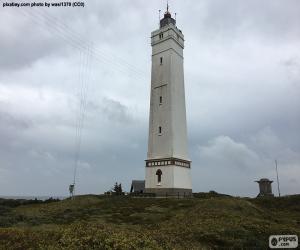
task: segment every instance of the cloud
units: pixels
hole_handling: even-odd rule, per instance
[[[283,150],[283,146],[282,143],[279,138],[278,138],[270,127],[265,127],[257,132],[255,135],[250,136],[250,143],[251,143],[253,148],[254,148],[262,154],[264,154],[268,156],[269,157],[273,157],[278,154],[279,150]]]
[[[102,102],[101,110],[104,115],[112,122],[116,122],[127,123],[131,121],[132,120],[126,106],[121,104],[119,101],[111,100],[113,99],[104,98]]]
[[[158,28],[157,9],[166,9],[162,1],[118,0],[114,1],[89,1],[84,9],[70,9],[58,8],[50,10],[34,9],[26,11],[6,8],[1,11],[0,21],[5,24],[0,27],[1,46],[0,69],[0,168],[6,181],[0,183],[0,189],[8,195],[67,194],[69,184],[73,177],[77,125],[82,83],[86,89],[86,105],[78,172],[78,193],[100,193],[110,188],[115,181],[122,182],[124,189],[128,188],[132,179],[143,179],[147,147],[150,89],[151,57],[150,32]],[[265,1],[208,0],[197,3],[193,1],[170,1],[172,13],[177,12],[177,25],[185,35],[184,63],[189,142],[189,146],[192,163],[193,187],[194,191],[214,190],[231,194],[256,196],[258,189],[254,180],[265,177],[275,180],[274,159],[278,160],[283,194],[298,192],[299,179],[300,149],[299,127],[300,121],[299,54],[299,1],[292,0],[287,3],[279,0]],[[92,52],[82,48],[91,44]]]
[[[0,71],[14,71],[24,67],[29,68],[35,62],[49,56],[62,54],[64,51],[59,40],[51,33],[51,26],[49,26],[40,19],[35,17],[34,13],[25,9],[19,10],[12,9],[6,8],[8,9],[3,9],[0,21],[7,24],[1,26],[0,31],[2,38],[0,42],[1,52],[2,50],[0,61]],[[17,14],[18,18],[15,18]]]
[[[2,129],[10,129],[8,128],[17,129],[27,129],[31,127],[31,122],[21,117],[22,118],[17,118],[12,115],[12,114],[0,111],[0,127],[2,127]]]
[[[300,58],[294,56],[287,59],[281,61],[281,64],[286,67],[286,69],[288,73],[289,78],[297,85],[299,85],[300,79]]]
[[[201,14],[197,16],[201,26],[208,36],[203,39],[211,39],[215,37],[224,38],[231,40],[242,37],[246,37],[251,39],[265,37],[263,38],[272,39],[274,43],[275,43],[284,39],[298,39],[300,34],[296,23],[300,21],[295,8],[300,7],[298,1],[291,1],[289,5],[284,2],[276,0],[277,1],[268,0],[263,2],[257,1],[250,1],[242,2],[234,0],[235,1],[206,1],[201,5],[195,6]]]
[[[259,161],[259,156],[254,152],[249,149],[245,144],[236,142],[227,136],[220,136],[213,139],[208,142],[208,146],[199,146],[199,157],[205,161],[210,162],[210,165],[214,165],[223,168],[223,167],[240,170],[247,171],[250,169],[255,170],[252,168],[257,166]]]
[[[209,140],[207,144],[197,146],[197,151],[193,153],[193,157],[196,161],[192,170],[194,182],[200,181],[203,187],[234,194],[241,194],[250,196],[254,196],[256,191],[255,186],[252,181],[263,178],[268,178],[274,181],[274,193],[278,194],[275,188],[276,182],[275,160],[276,158],[279,166],[279,173],[282,190],[282,194],[293,193],[297,192],[296,186],[300,181],[300,167],[299,169],[300,154],[293,150],[278,137],[270,127],[265,127],[253,134],[245,136],[243,141],[237,141],[227,136],[218,136]]]

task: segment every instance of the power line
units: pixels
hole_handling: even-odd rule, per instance
[[[79,72],[80,92],[80,97],[79,110],[76,128],[75,155],[74,172],[73,179],[73,183],[74,187],[76,187],[76,183],[77,171],[79,163],[80,155],[82,140],[82,134],[84,125],[85,115],[87,104],[87,99],[88,89],[90,81],[90,73],[91,75],[90,69],[92,64],[91,61],[91,57],[90,53],[92,49],[88,48],[87,54],[80,53],[80,68]]]
[[[65,41],[72,47],[78,50],[80,56],[78,77],[79,87],[79,109],[76,120],[75,135],[74,171],[73,174],[73,183],[68,187],[72,198],[75,196],[75,187],[77,180],[77,176],[82,142],[82,138],[87,102],[87,95],[90,78],[91,60],[93,58],[99,62],[109,64],[113,70],[128,74],[130,71],[130,77],[145,80],[146,78],[146,74],[140,70],[128,63],[124,59],[111,55],[107,55],[102,51],[91,46],[91,42],[83,40],[78,33],[71,30],[68,26],[63,23],[59,22],[57,18],[52,17],[44,12],[37,10],[33,12],[24,10],[22,9],[24,14],[30,17],[40,27],[50,28],[58,36]]]
[[[57,35],[58,35],[76,49],[86,51],[89,46],[90,42],[87,41],[81,38],[79,34],[75,32],[71,29],[65,24],[58,21],[58,19],[53,17],[48,14],[44,13],[40,10],[36,9],[33,13],[31,10],[24,10],[22,11],[28,15],[33,21],[40,25],[43,25],[55,31]],[[111,64],[114,70],[128,74],[130,72],[134,74],[129,76],[140,79],[146,79],[146,73],[140,70],[128,63],[124,59],[115,56],[111,54],[110,55],[104,54],[106,53],[93,47],[92,55],[100,62],[104,61],[106,63]],[[43,24],[47,21],[47,25]]]

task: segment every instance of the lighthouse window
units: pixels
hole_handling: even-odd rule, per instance
[[[160,57],[160,63],[162,66],[163,61],[163,57]]]
[[[159,134],[163,133],[162,132],[162,128],[163,127],[159,126]]]
[[[161,178],[162,172],[159,168],[156,172],[157,178],[157,183],[160,184],[161,182]]]

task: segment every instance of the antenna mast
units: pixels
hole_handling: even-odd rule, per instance
[[[277,160],[275,160],[276,171],[277,177],[277,182],[278,190],[279,198],[281,196],[280,193],[279,180],[278,173],[277,164]]]

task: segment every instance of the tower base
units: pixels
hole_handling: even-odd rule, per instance
[[[145,193],[153,193],[157,196],[156,197],[192,197],[192,189],[174,188],[146,188],[145,191]]]

